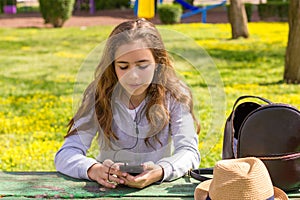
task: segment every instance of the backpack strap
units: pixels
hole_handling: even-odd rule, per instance
[[[233,112],[240,100],[241,101],[242,99],[249,98],[255,98],[260,100],[263,101],[268,104],[272,104],[272,102],[267,99],[266,99],[262,97],[250,95],[243,95],[245,96],[240,96],[235,102],[233,106],[233,109],[232,110]]]
[[[241,100],[248,98],[253,98],[258,99],[270,105],[272,102],[262,97],[249,95],[244,95],[246,96],[241,96],[236,100],[234,104],[231,112],[229,116],[226,121],[225,126],[224,133],[223,142],[222,159],[236,158],[236,151],[234,148],[235,144],[234,143],[234,139],[236,133],[237,135],[238,131],[239,130],[235,130],[235,124],[237,124],[236,120],[234,120],[236,114],[235,110],[239,107],[238,105]],[[239,117],[239,123],[241,123],[243,119],[244,118]],[[252,102],[254,106],[254,104],[260,105],[259,104]],[[251,103],[249,102],[244,102],[247,103]]]
[[[200,169],[195,169],[189,170],[188,175],[197,180],[202,181],[200,182],[205,181],[211,179],[211,177],[204,176],[207,175],[212,175],[213,173],[213,168],[198,168]]]

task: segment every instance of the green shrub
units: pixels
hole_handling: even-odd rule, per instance
[[[185,1],[192,5],[194,5],[194,0],[187,0]]]
[[[89,11],[90,8],[88,7],[90,7],[89,2],[89,0],[81,0],[80,3],[80,7],[78,7],[79,10],[84,11]]]
[[[258,5],[258,9],[259,17],[262,19],[266,19],[272,17],[277,17],[281,20],[287,20],[288,16],[288,12],[289,2],[275,1],[268,1],[268,3],[264,4],[260,4]]]
[[[251,22],[253,9],[252,10],[253,7],[251,3],[245,3],[245,8],[248,22]]]
[[[1,1],[4,3],[2,4],[9,5],[16,5],[16,0],[4,0],[0,0]]]
[[[270,4],[259,4],[258,7],[258,12],[259,16],[261,19],[265,19],[267,18],[276,16],[276,6],[273,5],[269,3]]]
[[[285,2],[281,4],[278,8],[278,14],[279,18],[283,21],[287,21],[288,17],[289,9],[289,3],[287,2]]]
[[[130,7],[130,4],[128,0],[95,0],[95,4],[96,10],[113,9],[126,8]]]
[[[2,1],[0,0],[0,13],[3,13],[4,1]]]
[[[160,20],[163,24],[172,24],[180,22],[181,17],[182,13],[182,8],[180,5],[176,4],[163,4],[158,6],[158,10],[157,10]]]
[[[49,23],[53,25],[55,27],[62,27],[65,21],[69,19],[72,13],[74,5],[75,0],[39,0],[40,10],[41,13],[45,23]]]

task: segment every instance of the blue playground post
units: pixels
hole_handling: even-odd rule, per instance
[[[207,20],[207,10],[204,8],[202,12],[202,17],[201,15],[202,19],[202,23],[206,23],[207,22],[206,18]]]
[[[194,6],[183,0],[174,0],[178,3],[182,5],[185,9],[189,10],[189,11],[183,14],[182,13],[181,19],[186,18],[196,14],[201,13],[202,15],[202,23],[206,23],[207,13],[208,10],[221,6],[224,6],[226,4],[226,0],[223,0],[219,3],[211,5],[205,6],[201,8]]]
[[[138,0],[135,0],[134,7],[134,15],[137,16],[138,14]]]

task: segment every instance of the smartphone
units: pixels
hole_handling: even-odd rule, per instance
[[[142,165],[137,165],[123,164],[125,165],[121,165],[119,166],[121,171],[124,172],[126,172],[130,174],[131,175],[135,176],[143,172],[144,170]]]

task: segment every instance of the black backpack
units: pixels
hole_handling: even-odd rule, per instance
[[[274,186],[278,187],[285,191],[291,191],[300,189],[300,111],[291,105],[279,103],[273,103],[265,98],[254,96],[241,96],[235,102],[231,113],[227,119],[225,125],[222,155],[222,159],[230,159],[246,157],[259,157],[264,163],[268,170]],[[213,170],[211,167],[210,169],[195,169],[190,172],[190,176],[202,181],[209,179],[201,174],[212,174]],[[249,101],[239,104],[240,101],[249,98],[253,98],[261,100],[265,104],[259,104],[253,101]]]
[[[236,100],[231,113],[226,122],[225,126],[222,157],[223,159],[247,157],[254,156],[260,158],[265,164],[269,172],[274,185],[286,191],[296,190],[300,188],[300,111],[291,105],[279,103],[273,103],[264,98],[255,96],[242,96]],[[247,98],[254,98],[259,99],[265,102],[265,104],[259,104],[252,101],[245,102],[238,105],[241,100]],[[236,141],[236,148],[234,148],[234,141]]]

